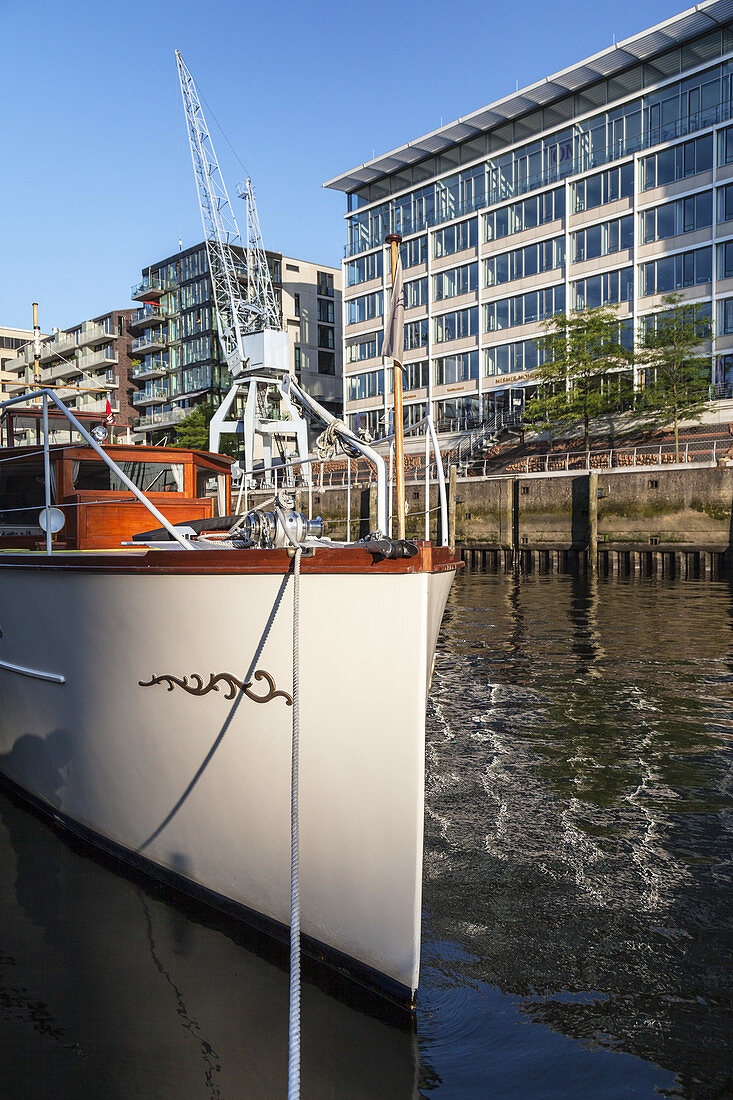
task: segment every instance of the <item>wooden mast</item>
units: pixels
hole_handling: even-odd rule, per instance
[[[405,539],[405,495],[404,450],[403,401],[402,376],[402,364],[395,358],[393,362],[394,388],[394,417],[396,492],[398,529],[396,534],[399,539]],[[392,233],[385,238],[391,245],[392,284],[394,289],[394,282],[398,256],[398,251],[402,238],[400,234]]]

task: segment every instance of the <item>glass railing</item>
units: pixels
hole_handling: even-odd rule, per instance
[[[131,351],[134,353],[142,348],[154,346],[164,346],[167,340],[160,333],[152,332],[144,335],[133,340],[131,344]]]
[[[139,417],[135,423],[135,427],[139,430],[143,430],[155,427],[161,427],[177,423],[190,413],[190,410],[183,410],[176,408]]]
[[[165,373],[169,370],[169,365],[167,361],[162,359],[149,358],[146,362],[140,364],[133,368],[132,377],[135,378],[156,373]]]
[[[144,405],[167,400],[170,395],[167,387],[160,387],[139,391],[133,394],[133,405]]]
[[[160,305],[156,305],[148,304],[137,310],[131,317],[130,324],[136,326],[148,322],[165,319],[166,313]]]
[[[636,153],[686,136],[697,135],[703,130],[733,117],[733,106],[729,100],[715,106],[649,131],[647,134],[621,141],[593,153],[584,153],[560,166],[490,190],[468,202],[445,205],[443,209],[430,212],[418,219],[409,218],[393,219],[394,224],[365,235],[345,246],[344,255],[348,257],[383,245],[387,232],[399,232],[404,236],[421,231],[527,193],[560,182],[569,177],[599,168]]]

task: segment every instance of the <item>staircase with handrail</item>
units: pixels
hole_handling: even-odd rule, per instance
[[[459,468],[467,468],[475,458],[480,457],[485,450],[496,444],[504,433],[511,430],[520,428],[522,424],[522,418],[521,413],[517,411],[499,410],[461,440],[454,453],[454,459]]]

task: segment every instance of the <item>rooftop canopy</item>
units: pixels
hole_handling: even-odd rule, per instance
[[[680,45],[730,21],[733,16],[733,0],[706,0],[701,4],[544,79],[452,122],[325,182],[323,186],[348,193],[443,151],[457,143],[487,132],[500,125],[576,91],[600,79],[608,78],[636,63],[647,60],[670,48]]]

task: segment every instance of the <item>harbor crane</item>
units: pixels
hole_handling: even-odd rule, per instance
[[[220,344],[233,383],[210,422],[209,448],[218,453],[221,433],[242,432],[245,443],[244,474],[247,484],[253,484],[255,439],[261,440],[266,480],[270,480],[273,461],[273,443],[284,458],[288,455],[287,444],[295,446],[305,480],[309,480],[307,425],[281,382],[290,372],[289,337],[283,326],[265,253],[251,180],[247,178],[239,193],[246,206],[246,237],[242,239],[224,182],[194,80],[178,49],[176,59],[205,239]],[[288,417],[280,420],[269,412],[275,390],[278,408],[287,411]],[[245,397],[243,417],[237,416],[237,397]],[[244,262],[235,251],[235,244],[241,248]]]

